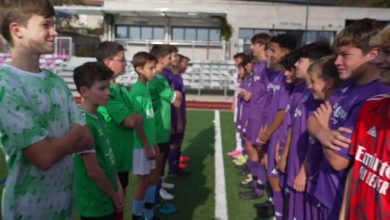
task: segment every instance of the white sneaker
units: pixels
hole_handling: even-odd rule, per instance
[[[161,188],[159,192],[160,195],[162,199],[166,200],[170,200],[174,199],[174,196],[166,191],[164,188]]]
[[[176,186],[174,184],[165,182],[162,182],[162,188],[168,189],[172,189]]]

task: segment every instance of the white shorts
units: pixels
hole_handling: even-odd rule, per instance
[[[136,175],[149,175],[151,170],[155,169],[156,168],[156,164],[155,159],[149,160],[146,156],[145,150],[142,148],[138,149],[134,149],[133,154],[133,174]],[[151,150],[154,152],[154,149]]]

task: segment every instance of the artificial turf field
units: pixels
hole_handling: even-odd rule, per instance
[[[188,165],[188,170],[192,173],[184,180],[176,180],[166,179],[167,182],[175,183],[176,187],[168,191],[175,195],[175,199],[168,202],[175,205],[178,209],[177,213],[170,215],[159,215],[160,219],[179,220],[210,220],[215,219],[215,155],[215,148],[214,111],[194,111],[192,110],[187,112],[187,121],[186,132],[183,147],[183,154],[192,158]],[[243,190],[239,188],[239,183],[244,177],[239,174],[239,170],[235,168],[230,158],[226,156],[227,152],[233,149],[235,143],[235,138],[233,116],[232,112],[220,112],[220,119],[225,177],[227,208],[227,215],[229,220],[251,220],[258,219],[253,204],[263,202],[267,199],[265,196],[260,200],[254,200],[244,201],[239,198],[238,193]],[[131,201],[131,197],[135,183],[135,178],[131,175],[126,196],[125,220],[130,220]],[[6,176],[6,168],[3,155],[0,155],[0,180]],[[0,186],[1,191],[4,186]]]

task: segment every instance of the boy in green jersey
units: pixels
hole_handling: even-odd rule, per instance
[[[144,118],[143,129],[145,132],[147,139],[147,143],[143,143],[140,139],[138,135],[134,135],[133,169],[133,173],[137,176],[137,183],[133,203],[132,210],[133,220],[140,219],[144,209],[144,212],[145,219],[156,219],[152,210],[156,188],[155,184],[159,181],[159,173],[156,167],[156,158],[159,154],[159,150],[156,146],[156,129],[154,112],[148,86],[148,82],[155,77],[155,70],[156,60],[154,56],[146,52],[140,52],[135,54],[132,61],[134,68],[138,75],[138,80],[132,87],[130,91],[130,96],[134,106],[134,111],[141,114]]]
[[[165,165],[165,162],[169,153],[170,146],[169,141],[172,129],[171,118],[171,105],[177,108],[181,106],[182,96],[180,92],[172,90],[172,89],[163,71],[172,65],[172,61],[171,56],[173,52],[171,45],[154,45],[150,53],[157,58],[156,69],[157,74],[149,83],[149,89],[153,105],[153,109],[155,114],[155,119],[156,129],[158,132],[156,135],[156,141],[160,151],[160,154],[157,158],[157,169],[161,176],[162,176]],[[157,187],[157,192],[160,191],[161,185],[161,180],[160,180]],[[155,203],[159,202],[159,193],[156,196]]]
[[[143,119],[141,115],[135,114],[132,109],[132,104],[130,100],[128,89],[115,81],[117,77],[124,74],[127,63],[125,55],[125,48],[120,44],[115,42],[105,41],[99,45],[95,54],[97,61],[104,64],[111,69],[114,73],[109,86],[110,92],[110,98],[107,105],[98,107],[98,111],[104,116],[108,130],[114,153],[119,178],[125,193],[128,182],[129,173],[132,169],[133,147],[133,129],[143,134],[142,125]],[[145,135],[141,134],[141,137],[145,137]],[[145,142],[145,138],[141,139]],[[124,214],[118,214],[122,216]]]
[[[71,154],[88,149],[93,145],[93,138],[69,89],[62,78],[48,70],[39,68],[39,59],[42,54],[49,54],[54,52],[54,40],[57,33],[54,27],[54,19],[55,11],[49,0],[1,0],[0,5],[0,18],[1,34],[10,44],[12,48],[12,61],[1,66],[0,71],[0,145],[6,156],[8,171],[8,176],[3,193],[1,214],[0,219],[7,220],[39,220],[44,219],[57,220],[72,219],[73,195],[73,162]]]
[[[110,97],[109,83],[113,73],[110,69],[103,64],[98,62],[89,62],[75,68],[73,77],[76,85],[77,90],[84,99],[81,105],[82,111],[94,138],[95,143],[92,149],[84,151],[74,155],[74,161],[77,211],[81,215],[81,219],[106,219],[108,220],[115,219],[115,212],[121,213],[123,211],[124,203],[123,189],[118,178],[113,151],[103,117],[97,111],[98,106],[103,106],[107,104]]]

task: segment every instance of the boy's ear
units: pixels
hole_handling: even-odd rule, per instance
[[[137,66],[135,69],[135,70],[137,73],[141,73],[140,70],[142,70],[141,66]]]
[[[21,28],[23,28],[21,27],[23,26],[18,23],[14,22],[10,24],[9,27],[10,32],[11,36],[15,36],[17,38],[22,38],[23,36]]]
[[[85,86],[81,86],[80,89],[80,95],[83,97],[87,95],[86,93],[88,92],[88,88]]]
[[[103,61],[103,62],[107,67],[110,61],[110,59],[109,58],[105,58]]]
[[[332,78],[326,78],[325,81],[325,90],[327,91],[332,88],[334,87],[335,80]]]
[[[374,60],[378,55],[379,53],[379,49],[378,47],[374,47],[370,49],[370,50],[366,55],[370,60]]]

